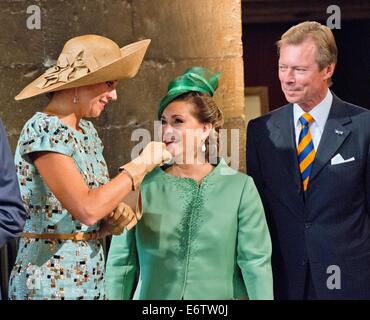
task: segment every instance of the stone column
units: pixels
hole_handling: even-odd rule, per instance
[[[135,101],[136,105],[129,108],[130,116],[134,123],[143,123],[154,117],[158,103],[165,94],[169,81],[183,72],[191,66],[204,66],[214,71],[221,71],[220,85],[215,95],[215,100],[222,108],[225,118],[225,128],[232,128],[239,129],[239,170],[245,170],[245,130],[244,107],[244,77],[243,73],[241,5],[240,0],[158,0],[154,1],[133,1],[134,20],[133,20],[135,36],[142,38],[148,37],[153,40],[143,66],[142,74],[146,79],[129,82],[129,92],[131,104]],[[139,90],[145,94],[138,95]],[[141,111],[135,113],[134,109]]]

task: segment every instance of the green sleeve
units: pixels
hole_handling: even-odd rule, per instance
[[[241,198],[238,215],[238,230],[237,261],[242,273],[245,285],[247,289],[249,299],[254,300],[268,300],[273,299],[273,285],[271,263],[271,253],[272,249],[270,236],[263,207],[260,197],[252,178],[248,176]]]
[[[106,267],[106,286],[108,299],[113,300],[128,300],[131,298],[136,274],[138,260],[137,255],[135,236],[135,227],[129,231],[125,230],[120,236],[113,236],[109,250]]]

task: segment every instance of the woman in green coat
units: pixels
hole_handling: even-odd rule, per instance
[[[162,120],[162,139],[174,157],[174,163],[166,168],[158,168],[146,176],[141,186],[143,217],[139,224],[133,229],[113,238],[108,256],[106,278],[109,299],[130,299],[133,293],[133,299],[244,299],[273,299],[271,263],[271,242],[262,204],[252,178],[229,167],[224,160],[215,158],[217,134],[223,123],[222,113],[212,98],[213,94],[217,87],[220,73],[213,74],[205,68],[193,67],[170,83],[166,97],[161,101],[157,117]]]

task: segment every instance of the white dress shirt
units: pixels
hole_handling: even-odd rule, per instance
[[[310,124],[309,128],[312,138],[315,150],[317,151],[321,138],[327,119],[329,114],[333,99],[332,94],[329,89],[324,99],[308,113],[313,117],[314,121]],[[295,129],[296,145],[297,147],[298,145],[299,136],[302,126],[299,120],[299,118],[306,112],[297,104],[293,104],[293,112]]]

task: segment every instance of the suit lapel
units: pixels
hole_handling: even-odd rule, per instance
[[[293,120],[293,108],[291,103],[283,108],[273,123],[273,127],[271,131],[271,135],[270,137],[274,144],[279,155],[279,159],[281,163],[281,167],[283,167],[293,179],[298,189],[301,187],[301,179],[298,166],[298,162],[296,150],[295,135]]]
[[[333,100],[330,112],[324,129],[313,165],[312,171],[310,177],[310,182],[312,182],[317,176],[324,167],[331,159],[346,139],[350,133],[350,129],[349,131],[344,125],[352,121],[348,114],[346,110],[342,101],[333,94]]]
[[[293,109],[291,103],[275,113],[269,127],[270,133],[270,140],[274,145],[274,147],[270,154],[276,161],[276,170],[283,170],[283,177],[288,177],[288,179],[282,178],[280,190],[277,191],[276,195],[281,198],[284,203],[297,218],[301,220],[304,219],[304,204],[302,194],[299,190],[302,190],[302,186],[300,174],[298,167],[298,163],[295,140],[295,132],[293,124]],[[291,178],[295,182],[290,182]],[[280,192],[282,188],[284,191]]]

